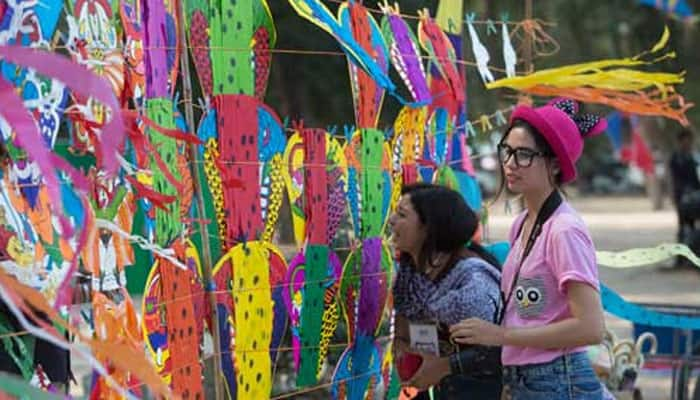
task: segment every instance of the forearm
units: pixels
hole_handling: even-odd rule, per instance
[[[590,321],[573,318],[569,318],[564,320],[543,326],[528,328],[506,328],[503,335],[503,345],[521,347],[531,347],[545,349],[568,348],[597,344],[602,341],[603,333],[603,326],[602,322]]]

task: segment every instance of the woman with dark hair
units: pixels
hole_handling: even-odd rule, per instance
[[[575,163],[583,150],[583,137],[602,132],[606,127],[605,121],[591,115],[578,114],[578,104],[568,99],[558,99],[543,107],[519,106],[514,110],[510,125],[498,147],[503,181],[511,192],[522,195],[526,208],[516,219],[510,232],[511,249],[504,264],[501,285],[504,310],[500,325],[482,318],[470,318],[451,327],[452,338],[458,343],[502,346],[505,393],[516,400],[563,399],[578,400],[603,399],[603,389],[586,355],[586,346],[601,343],[604,332],[604,326],[594,245],[588,230],[580,216],[560,195],[560,185],[573,181],[576,176]]]
[[[496,318],[500,300],[499,284],[500,274],[496,261],[477,244],[469,242],[478,228],[478,217],[467,205],[460,194],[448,188],[429,184],[417,184],[403,188],[400,201],[390,220],[394,248],[399,254],[399,269],[393,291],[396,316],[395,352],[399,373],[405,384],[424,390],[433,386],[435,399],[455,399],[467,395],[480,399],[497,399],[501,392],[500,352],[498,348],[475,350],[474,346],[459,347],[449,341],[449,326],[465,318],[474,317],[489,320]],[[497,364],[489,368],[484,363],[490,362]],[[424,391],[418,398],[429,398]]]

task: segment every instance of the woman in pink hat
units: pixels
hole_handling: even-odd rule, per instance
[[[580,216],[560,194],[561,185],[571,182],[577,177],[575,164],[582,152],[584,137],[603,132],[607,123],[596,116],[578,113],[578,106],[573,100],[557,99],[542,107],[519,106],[514,110],[510,126],[498,146],[503,182],[511,192],[522,195],[526,208],[515,220],[509,235],[511,249],[503,266],[501,286],[503,307],[500,325],[474,318],[461,321],[450,328],[452,339],[458,343],[502,346],[502,360],[504,367],[504,392],[514,400],[565,399],[603,399],[603,389],[592,368],[585,352],[586,346],[602,342],[604,326],[594,245],[588,230]]]

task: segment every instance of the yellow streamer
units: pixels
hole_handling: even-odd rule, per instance
[[[625,91],[638,91],[655,87],[661,91],[665,91],[666,86],[684,82],[684,73],[657,73],[634,70],[624,67],[634,67],[653,64],[667,58],[674,58],[676,53],[670,52],[652,61],[645,61],[641,59],[644,55],[658,52],[667,45],[669,34],[667,27],[660,39],[649,52],[644,52],[632,58],[614,59],[608,59],[543,70],[528,75],[502,79],[486,84],[487,89],[508,87],[519,90],[523,90],[539,85],[544,85],[562,88],[574,88],[584,86]]]
[[[657,44],[652,48],[651,52],[654,53],[661,50],[664,46],[665,47],[670,37],[670,32],[668,26],[664,26],[664,31],[661,38]]]

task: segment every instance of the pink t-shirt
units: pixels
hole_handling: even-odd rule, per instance
[[[541,233],[521,267],[521,271],[505,313],[504,326],[509,328],[524,327],[539,327],[571,317],[566,291],[566,283],[570,281],[583,282],[599,290],[598,272],[593,242],[583,221],[573,208],[564,201],[543,225]],[[536,348],[503,346],[502,359],[504,365],[520,365],[546,363],[562,355],[586,350],[586,347],[544,350]],[[516,219],[511,229],[509,238],[511,249],[503,267],[501,287],[507,297],[521,259],[523,250],[522,235],[515,237],[527,213],[523,212]]]

